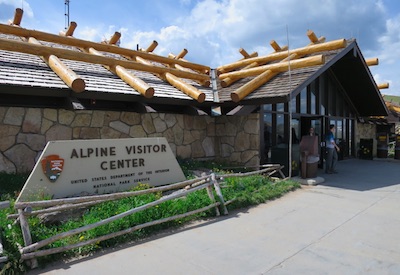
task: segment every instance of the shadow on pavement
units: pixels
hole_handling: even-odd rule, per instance
[[[400,183],[400,161],[391,159],[376,159],[372,160],[352,159],[346,159],[348,160],[339,161],[337,165],[338,174],[325,174],[321,168],[318,172],[318,176],[323,177],[326,181],[319,185],[360,191],[364,191],[388,187]]]

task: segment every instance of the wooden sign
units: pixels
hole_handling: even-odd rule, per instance
[[[145,183],[152,186],[156,186],[183,181],[185,177],[165,138],[131,138],[125,139],[76,140],[68,141],[49,141],[24,186],[16,202],[23,201],[42,200],[46,198],[59,198],[119,192],[130,189],[140,183]]]

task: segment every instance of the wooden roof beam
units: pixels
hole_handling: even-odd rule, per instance
[[[219,76],[222,79],[229,77],[235,77],[243,78],[258,75],[265,72],[265,71],[270,70],[277,72],[284,72],[288,70],[289,66],[289,61],[284,61],[286,62],[282,62],[265,65],[254,68],[226,73]],[[293,69],[311,66],[320,65],[325,63],[325,57],[322,55],[317,55],[290,61],[290,68]],[[290,53],[293,54],[299,55],[298,53]]]
[[[379,65],[379,59],[377,58],[367,58],[369,59],[365,59],[366,63],[368,66],[372,66]]]
[[[221,80],[221,85],[223,88],[227,87],[241,79],[239,78],[232,77],[228,77]],[[275,40],[271,40],[270,43],[276,52],[287,50],[288,47],[286,46],[285,45],[282,49],[279,45]],[[240,69],[243,70],[244,70],[260,66],[261,65],[265,64],[266,63],[254,62],[250,64],[249,64],[242,68]],[[254,56],[247,55],[249,56],[244,58],[250,58]],[[258,56],[258,55],[259,54],[255,55]]]
[[[44,62],[59,76],[61,80],[63,80],[66,85],[71,88],[74,92],[79,93],[84,91],[86,85],[84,80],[80,77],[59,59],[56,55],[50,54],[43,54],[41,56]],[[28,42],[35,45],[41,45],[39,41],[32,37],[28,38]]]
[[[190,97],[196,100],[200,103],[204,102],[205,98],[205,94],[196,88],[189,84],[184,81],[175,75],[169,72],[164,72],[166,73],[156,73],[156,76],[165,81],[166,81],[176,88],[184,93]],[[148,61],[140,57],[139,57],[131,56],[133,57],[129,57],[144,65],[152,66],[152,64]]]
[[[96,56],[86,53],[74,51],[71,50],[32,44],[29,46],[24,42],[0,38],[0,49],[10,51],[19,52],[36,55],[42,55],[53,54],[61,58],[72,60],[81,61],[94,64],[99,64],[111,66],[119,65],[128,69],[132,69],[136,70],[162,74],[168,72],[172,73],[180,77],[196,80],[208,80],[209,76],[204,74],[182,71],[176,69],[151,65],[151,66],[132,61],[115,59],[110,57],[102,56]],[[107,47],[112,47],[118,49],[118,47],[107,45]],[[69,40],[74,40],[76,39],[66,38]]]
[[[18,7],[15,11],[14,17],[12,21],[10,19],[9,24],[11,25],[20,26],[20,24],[22,20],[23,14],[23,10],[19,8]]]
[[[119,65],[114,65],[116,66],[103,66],[107,69],[119,77],[126,83],[136,90],[145,97],[148,98],[152,98],[154,95],[154,88],[149,86],[148,84],[130,72],[125,68]],[[98,56],[104,56],[103,54],[92,48],[87,49],[87,51],[91,54]]]
[[[274,40],[271,40],[270,43],[271,47],[276,51],[274,52],[278,52],[287,51],[288,50],[288,46],[286,44],[284,47],[280,47],[278,43]]]
[[[64,36],[68,36],[72,37],[75,30],[77,26],[77,23],[73,21],[71,21],[69,26],[67,30],[64,32],[61,31],[59,34],[59,35]]]
[[[324,36],[321,36],[319,39],[312,30],[308,30],[307,33],[307,35],[310,41],[310,42],[309,46],[310,45],[316,44],[323,43],[327,40],[326,39]]]
[[[188,52],[188,50],[184,48],[179,54],[174,57],[174,59],[183,59],[186,55]]]
[[[105,44],[114,45],[116,45],[118,42],[121,36],[121,33],[119,32],[115,32],[111,38],[109,39],[111,40],[106,41]]]
[[[0,24],[0,33],[9,34],[25,37],[34,37],[39,40],[82,48],[93,48],[99,51],[108,52],[122,55],[131,56],[137,56],[153,61],[161,63],[170,64],[178,64],[183,66],[206,74],[210,71],[210,67],[203,65],[190,62],[179,59],[173,59],[141,51],[137,51],[129,49],[119,47],[115,47],[111,45],[93,42],[76,38],[72,40],[68,37],[61,36],[38,31],[34,30],[30,30],[2,24]]]
[[[268,69],[260,74],[256,77],[235,91],[231,93],[231,98],[234,102],[238,102],[254,91],[256,89],[270,80],[275,76],[281,72]],[[279,64],[287,64],[290,60],[290,67],[292,68],[293,61],[291,61],[300,57],[298,54],[294,53],[295,54],[292,54],[288,57],[278,63]],[[303,64],[307,67],[309,65]]]
[[[277,52],[270,54],[266,56],[250,58],[224,65],[217,68],[220,73],[225,73],[250,64],[254,62],[267,63],[273,61],[280,60],[288,56],[288,51],[283,51],[281,52]],[[308,46],[291,50],[290,53],[295,53],[301,55],[305,55],[318,52],[325,51],[334,50],[346,47],[347,43],[345,39],[336,40]]]
[[[39,56],[60,78],[69,87],[75,92],[79,93],[85,91],[85,84],[84,80],[80,77],[73,71],[61,61],[59,60],[57,56],[49,54],[44,54]],[[17,8],[15,12],[14,19],[9,23],[13,25],[17,28],[20,28],[20,24],[22,19],[23,13],[23,9]],[[23,37],[23,40],[27,40],[29,44],[30,43],[37,45],[41,45],[41,43],[32,37]]]
[[[229,77],[224,79],[220,81],[222,88],[227,87],[231,85],[235,82],[239,80],[239,78],[231,78]],[[240,48],[239,51],[243,56],[243,58],[239,60],[242,60],[248,58],[257,57],[259,53],[255,52],[251,53],[253,54],[249,54],[242,48]],[[254,63],[248,65],[241,69],[253,68],[252,67],[258,66],[258,63],[254,62]]]
[[[146,52],[150,53],[153,52],[158,45],[158,42],[154,40],[145,51]]]
[[[154,95],[154,88],[149,86],[148,84],[123,67],[119,65],[113,66],[109,66],[103,65],[105,68],[122,79],[126,83],[137,91],[142,95],[147,98],[152,98]],[[115,32],[111,39],[105,43],[109,43],[116,44],[122,35],[118,32]],[[97,56],[105,56],[103,54],[93,48],[84,49],[84,51]]]
[[[248,54],[248,53],[245,49],[241,48],[239,50],[240,55],[241,53],[242,55],[244,57],[238,60],[248,59],[247,58],[257,57],[258,55],[258,53],[257,52],[253,52],[250,54]]]
[[[389,83],[380,83],[382,84],[378,84],[378,89],[388,89],[389,87]]]
[[[170,67],[178,69],[178,70],[191,72],[193,70],[184,67],[177,64],[173,64],[175,65],[170,65]],[[176,56],[171,53],[167,56],[169,57],[172,58],[178,58],[176,57],[180,56],[184,57],[188,51],[185,49],[184,49],[180,52],[181,53]],[[210,87],[210,79],[203,81],[197,81],[199,80],[195,81],[201,85],[201,86],[206,87]]]

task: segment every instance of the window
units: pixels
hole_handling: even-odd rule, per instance
[[[307,88],[305,88],[301,91],[300,96],[300,113],[307,113]]]

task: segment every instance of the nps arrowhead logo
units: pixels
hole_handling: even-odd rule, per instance
[[[59,177],[60,176],[62,171],[63,171],[64,159],[60,158],[59,155],[51,155],[44,157],[41,161],[41,163],[43,172],[51,182],[55,182]]]

